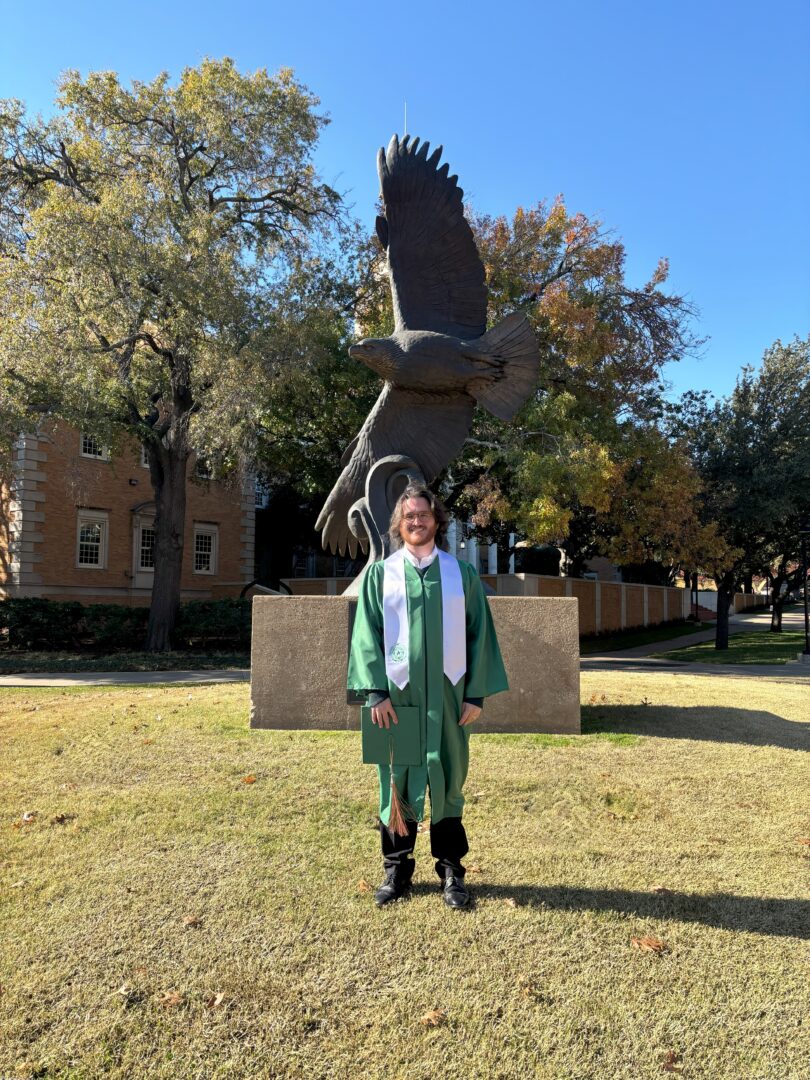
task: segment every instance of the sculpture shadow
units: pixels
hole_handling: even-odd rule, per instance
[[[521,885],[507,886],[477,883],[468,875],[467,879],[474,907],[476,900],[514,901],[515,906],[570,911],[613,911],[643,919],[661,919],[700,923],[717,928],[776,936],[810,939],[810,904],[808,900],[743,896],[726,893],[705,894],[676,892],[662,894],[625,890]],[[433,892],[433,887],[414,884],[414,893]]]
[[[759,746],[772,746],[799,751],[810,751],[810,724],[789,721],[769,712],[729,706],[615,705],[606,704],[582,705],[582,734],[607,733],[629,733],[664,738],[685,739]]]

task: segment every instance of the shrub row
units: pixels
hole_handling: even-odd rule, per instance
[[[9,648],[59,650],[85,648],[96,650],[127,649],[142,650],[150,609],[110,604],[84,605],[78,602],[51,601],[43,598],[10,598],[0,602],[0,628],[7,630]],[[249,648],[251,631],[251,601],[227,598],[215,601],[193,601],[181,604],[174,636],[174,648],[206,647],[214,643],[240,648]]]

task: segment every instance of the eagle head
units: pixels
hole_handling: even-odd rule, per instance
[[[351,358],[361,361],[382,377],[389,380],[393,379],[400,364],[402,356],[402,350],[392,338],[366,338],[351,346],[348,351]]]

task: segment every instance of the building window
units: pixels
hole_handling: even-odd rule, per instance
[[[269,505],[270,497],[270,486],[268,482],[260,477],[255,478],[255,509],[264,509]]]
[[[209,526],[195,525],[194,532],[194,562],[193,569],[194,573],[207,574],[215,574],[217,570],[217,546],[218,530],[216,526]]]
[[[79,511],[77,526],[77,567],[84,568],[106,568],[107,562],[108,516],[105,512]]]
[[[155,531],[154,526],[142,525],[140,529],[139,569],[144,570],[153,570],[155,565]]]
[[[140,466],[148,468],[149,464],[146,447],[143,445],[141,445],[140,456]]]
[[[195,477],[199,479],[209,480],[213,478],[213,471],[210,463],[203,458],[198,456],[195,461],[194,472]]]
[[[82,457],[83,456],[100,460],[109,460],[109,452],[108,448],[104,447],[95,436],[82,432],[81,437],[80,452]]]

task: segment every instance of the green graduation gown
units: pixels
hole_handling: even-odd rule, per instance
[[[410,706],[419,708],[422,745],[426,747],[426,764],[416,767],[394,767],[394,782],[401,799],[411,808],[417,820],[423,820],[426,788],[430,789],[432,823],[447,817],[461,817],[464,804],[462,789],[468,771],[469,751],[469,726],[458,726],[464,698],[482,698],[509,688],[491,616],[479,575],[469,563],[459,561],[465,597],[467,652],[467,671],[454,686],[443,672],[442,607],[440,565],[437,557],[422,576],[409,560],[403,561],[409,620],[409,681],[402,690],[387,678],[384,653],[383,608],[383,562],[376,562],[366,569],[360,589],[350,651],[347,686],[354,691],[388,688],[393,707]],[[391,767],[378,765],[380,788],[380,819],[388,826],[391,807]]]

